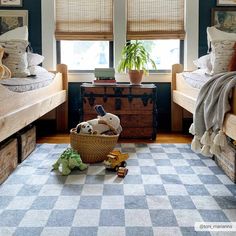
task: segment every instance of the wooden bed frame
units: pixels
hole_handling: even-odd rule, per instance
[[[186,110],[189,112],[193,114],[195,110],[195,107],[196,99],[177,90],[176,85],[176,80],[177,78],[176,74],[179,73],[183,72],[183,66],[180,64],[174,64],[172,67],[172,107],[171,111],[172,115],[172,131],[182,131],[182,123],[184,110]],[[223,128],[226,135],[235,140],[236,140],[236,106],[234,105],[231,112],[226,114],[226,115]],[[233,96],[236,97],[236,89],[234,89],[234,93]]]
[[[61,131],[67,129],[68,118],[67,93],[68,83],[67,66],[63,64],[57,65],[57,69],[54,80],[48,86],[35,90],[19,93],[13,92],[6,88],[2,85],[0,85],[0,142],[4,140],[18,131],[28,125],[42,116],[57,107],[56,113],[57,129]]]

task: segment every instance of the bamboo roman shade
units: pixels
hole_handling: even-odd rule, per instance
[[[113,10],[112,6],[113,4],[113,0],[56,0],[56,29],[55,36],[57,40],[111,40],[113,37]]]
[[[127,0],[128,7],[127,16],[127,38],[130,39],[184,39],[185,34],[184,27],[184,0]]]

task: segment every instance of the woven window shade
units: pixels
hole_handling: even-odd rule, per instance
[[[128,7],[127,34],[127,39],[184,39],[185,34],[184,27],[184,0],[127,0]]]
[[[113,0],[56,0],[56,27],[55,36],[57,40],[112,40],[113,36],[113,11],[112,7],[113,3]]]

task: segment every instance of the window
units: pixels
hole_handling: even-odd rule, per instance
[[[107,67],[112,66],[111,60],[113,52],[112,51],[113,29],[113,0],[72,0],[68,1],[62,0],[56,0],[56,29],[55,36],[59,44],[58,52],[60,53],[60,62],[67,64],[70,70],[92,70],[96,67]]]
[[[185,35],[184,28],[184,0],[128,0],[127,3],[127,40],[138,40],[142,41],[145,47],[149,52],[151,57],[155,62],[157,66],[158,71],[163,70],[170,70],[172,65],[173,64],[182,62],[180,59],[183,53],[181,44],[181,40],[183,40]]]
[[[102,68],[107,68],[111,66],[112,66],[112,61],[110,61],[110,50],[109,41],[69,41],[63,40],[61,41],[60,42],[60,47],[61,63],[64,63],[68,65],[68,69],[71,70],[93,70],[97,67]]]
[[[127,0],[128,4],[127,5],[127,38],[131,39],[184,39],[185,34],[184,27],[184,0]]]
[[[118,20],[113,18],[113,0],[73,0],[69,1],[61,0],[56,0],[56,29],[55,36],[58,41],[60,46],[58,51],[60,55],[60,62],[68,65],[70,70],[92,70],[96,67],[102,67],[104,68],[113,66],[113,20]],[[170,70],[172,64],[183,62],[180,58],[183,53],[182,43],[185,36],[184,25],[184,4],[185,0],[126,0],[126,4],[123,10],[128,13],[126,17],[127,23],[127,40],[142,40],[157,65],[158,71],[163,70]],[[116,55],[116,64],[119,59]],[[122,52],[116,52],[117,56]],[[120,43],[114,42],[116,46]]]
[[[151,58],[153,59],[157,66],[157,70],[160,71],[167,70],[171,70],[172,63],[173,64],[180,63],[180,40],[176,39],[172,39],[168,40],[169,39],[165,40],[140,40],[149,53]],[[150,64],[149,70],[154,70],[152,69]]]

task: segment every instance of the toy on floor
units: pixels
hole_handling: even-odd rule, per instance
[[[80,155],[74,150],[71,148],[67,148],[61,155],[57,161],[53,166],[53,170],[59,170],[60,173],[62,173],[62,175],[69,175],[74,168],[78,168],[79,170],[83,170],[87,168],[88,166],[82,162]]]
[[[128,169],[124,167],[119,167],[117,173],[118,177],[124,178],[127,174],[128,173]]]
[[[111,170],[118,171],[119,167],[126,167],[127,164],[126,161],[128,158],[129,157],[128,154],[124,153],[122,153],[118,150],[114,150],[108,154],[106,160],[104,160],[104,164],[107,169]]]

